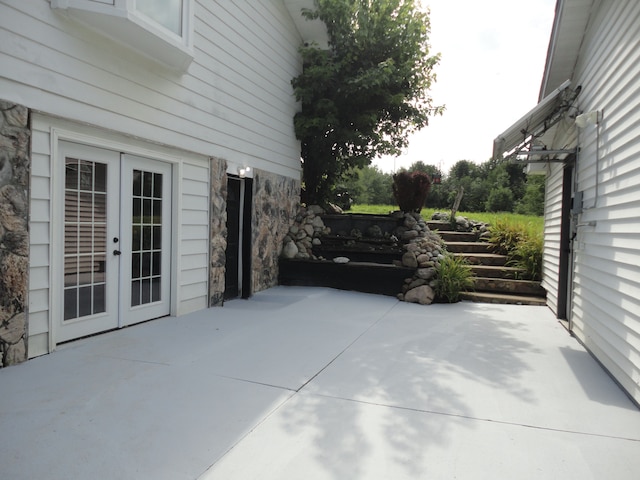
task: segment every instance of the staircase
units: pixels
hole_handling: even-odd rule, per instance
[[[517,279],[522,270],[514,267],[505,266],[508,256],[492,253],[491,244],[485,241],[478,241],[476,233],[452,231],[450,224],[446,222],[431,221],[427,223],[431,230],[437,230],[444,241],[449,252],[456,256],[465,258],[470,265],[475,276],[474,289],[462,294],[463,299],[476,302],[508,304],[537,305],[546,305],[546,292],[537,281],[522,280]]]

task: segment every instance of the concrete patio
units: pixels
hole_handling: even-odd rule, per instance
[[[68,344],[54,353],[0,371],[0,478],[7,479],[299,480],[414,479],[637,479],[640,475],[640,412],[584,349],[565,330],[546,307],[472,304],[421,306],[397,302],[394,298],[319,288],[276,287],[246,300],[229,301],[225,306],[177,318],[166,318]]]

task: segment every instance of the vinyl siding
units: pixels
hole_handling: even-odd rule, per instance
[[[293,116],[298,108],[289,82],[301,70],[297,47],[302,42],[288,13],[281,1],[230,2],[194,1],[194,43],[195,59],[184,74],[173,72],[93,32],[50,8],[47,0],[9,0],[1,5],[0,26],[4,40],[0,45],[0,62],[3,66],[0,88],[4,98],[43,112],[125,133],[207,156],[212,156],[297,178],[299,174],[299,145],[293,134]]]
[[[30,211],[29,321],[29,357],[48,353],[52,345],[49,332],[52,321],[50,283],[55,276],[51,269],[51,230],[60,213],[52,212],[52,160],[50,129],[52,125],[106,140],[114,140],[126,153],[128,143],[138,149],[134,153],[159,151],[181,158],[177,165],[179,184],[174,189],[175,203],[180,207],[174,216],[177,237],[178,267],[173,273],[172,313],[181,314],[207,307],[209,211],[209,157],[225,159],[231,170],[240,165],[295,178],[300,176],[300,148],[293,131],[293,117],[298,108],[290,83],[301,69],[298,47],[302,40],[283,2],[278,0],[234,1],[194,0],[194,60],[185,72],[172,71],[70,19],[64,12],[51,10],[49,0],[5,0],[0,5],[0,98],[27,106],[33,111],[32,164]]]
[[[602,2],[587,34],[579,57],[573,82],[584,87],[578,101],[581,111],[602,110],[604,115],[599,127],[593,126],[582,129],[579,133],[580,150],[576,167],[576,190],[584,192],[583,213],[577,218],[578,226],[574,246],[574,260],[573,306],[571,318],[573,332],[597,357],[636,401],[640,401],[640,298],[640,225],[637,218],[640,207],[640,120],[637,114],[637,106],[640,101],[640,79],[637,75],[637,67],[640,63],[640,36],[636,33],[640,21],[640,2],[617,0],[610,2]],[[554,192],[547,207],[551,209],[556,196]],[[556,247],[549,243],[544,250],[550,252]]]
[[[185,163],[182,170],[181,225],[180,243],[181,261],[179,281],[179,293],[180,303],[178,314],[182,314],[201,309],[207,308],[208,274],[208,260],[209,236],[208,232],[209,218],[209,174],[208,159],[206,162],[199,165],[192,163]]]
[[[560,263],[560,253],[562,217],[562,202],[563,170],[562,166],[556,164],[551,167],[551,173],[546,183],[545,194],[544,231],[543,272],[542,285],[547,293],[547,304],[556,315],[558,315],[558,286]]]
[[[35,118],[32,122],[31,154],[32,158],[31,171],[30,210],[29,297],[28,354],[30,358],[49,353],[50,297],[49,293],[50,271],[50,243],[51,187],[50,138],[49,132],[38,128],[39,124]]]

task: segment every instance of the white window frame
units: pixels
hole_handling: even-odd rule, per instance
[[[92,29],[117,42],[173,69],[185,71],[194,58],[193,37],[194,22],[193,17],[194,0],[183,0],[181,36],[175,33],[137,10],[135,0],[51,0],[51,8],[67,15],[71,18],[87,25]]]

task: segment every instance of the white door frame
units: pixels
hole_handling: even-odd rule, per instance
[[[56,127],[51,127],[50,134],[51,171],[50,233],[51,237],[49,251],[50,255],[49,284],[49,351],[54,351],[57,343],[61,341],[58,337],[59,323],[58,319],[63,318],[62,289],[59,278],[60,273],[64,265],[64,259],[59,247],[59,242],[64,239],[63,222],[60,221],[60,212],[64,201],[65,181],[64,162],[60,149],[60,142],[69,142],[116,152],[129,154],[171,164],[171,222],[172,226],[171,237],[172,252],[170,262],[170,315],[177,315],[178,306],[177,277],[179,266],[180,211],[177,204],[181,191],[179,179],[182,173],[182,159],[160,147],[142,145],[134,140],[129,143],[106,133],[104,137]]]

